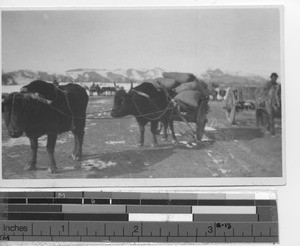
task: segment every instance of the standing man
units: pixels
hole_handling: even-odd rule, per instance
[[[276,86],[278,85],[277,81],[278,77],[278,74],[276,73],[272,73],[270,77],[271,80],[266,83],[265,89],[267,90],[271,88],[272,86]]]
[[[264,86],[259,88],[256,92],[256,120],[257,126],[262,125],[265,121],[267,124],[267,131],[274,135],[275,135],[275,128],[274,117],[281,117],[281,86],[277,83],[278,75],[277,73],[272,73],[270,77],[271,80],[267,82]]]

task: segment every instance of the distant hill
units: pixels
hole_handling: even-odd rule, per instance
[[[56,73],[51,73],[39,71],[24,70],[20,70],[7,73],[2,73],[2,85],[18,85],[27,84],[32,81],[38,79],[48,81],[52,81],[55,79],[59,81],[66,82],[115,82],[119,83],[130,82],[137,82],[149,80],[154,78],[161,77],[164,70],[160,68],[148,69],[116,69],[112,70],[104,69],[88,69],[80,68],[78,69],[69,70],[64,73],[60,74]]]
[[[260,85],[265,82],[266,82],[266,79],[261,76],[257,75],[236,73],[234,74],[223,73],[220,69],[216,69],[214,70],[208,70],[203,74],[201,74],[202,79],[209,84],[214,84],[220,86],[220,87],[237,86],[241,85],[242,86],[256,86]]]
[[[132,81],[133,82],[140,82],[150,80],[154,78],[162,77],[162,73],[167,71],[161,68],[145,69],[115,69],[111,70],[107,69],[91,69],[80,68],[69,70],[63,73],[51,73],[42,71],[20,70],[7,73],[2,72],[2,85],[22,85],[38,79],[48,81],[52,81],[55,79],[62,82],[72,82],[76,83],[87,82],[111,82],[124,83]],[[225,73],[218,69],[213,70],[208,70],[204,73],[200,75],[194,74],[209,84],[213,84],[222,87],[237,85],[256,86],[266,81],[263,77],[256,75],[244,75],[236,73],[232,74]]]

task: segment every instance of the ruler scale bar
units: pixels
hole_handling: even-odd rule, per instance
[[[199,205],[203,206],[205,205],[210,206],[214,205],[215,206],[276,206],[276,200],[215,200],[188,200],[178,199],[174,200],[162,199],[110,199],[88,198],[77,198],[79,199],[73,198],[28,198],[27,202],[25,198],[9,198],[5,197],[5,198],[0,199],[0,203],[17,203],[23,204],[30,203],[35,204],[33,203],[64,204],[82,204],[82,199],[84,202],[84,204],[95,204],[93,203],[102,204],[110,204],[110,200],[112,204],[145,205],[194,205],[192,206]]]
[[[204,206],[277,206],[276,201],[272,200],[268,201],[262,200],[258,201],[250,200],[229,200],[225,201],[219,200],[168,200],[150,199],[146,200],[130,199],[71,199],[65,198],[67,199],[57,198],[28,198],[26,201],[26,198],[5,198],[0,200],[0,204],[7,203],[24,204],[28,203],[33,204],[37,203],[38,204],[82,204],[82,200],[86,204],[110,204],[110,200],[112,204],[135,205],[186,205],[197,206],[195,205]]]
[[[278,216],[276,195],[267,192],[243,193],[168,193],[106,192],[0,192],[0,241],[52,241],[117,242],[230,242],[278,242]]]

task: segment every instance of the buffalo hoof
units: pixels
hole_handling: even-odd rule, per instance
[[[75,165],[74,168],[74,170],[81,170],[82,169],[81,165]]]
[[[72,159],[75,161],[81,161],[82,157],[78,155],[72,154]]]
[[[179,144],[178,140],[176,139],[177,140],[173,139],[172,140],[172,144]]]
[[[168,140],[165,136],[164,138],[163,136],[162,141],[167,142]]]
[[[31,164],[27,165],[24,169],[26,171],[30,171],[37,170],[36,166],[30,165]]]
[[[153,143],[152,142],[151,147],[158,147],[159,146],[158,143]]]
[[[48,172],[54,174],[52,173],[57,173],[57,168],[55,167],[49,167],[48,170]]]

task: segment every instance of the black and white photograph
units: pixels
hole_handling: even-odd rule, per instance
[[[285,82],[284,65],[283,6],[229,6],[223,7],[172,7],[57,9],[9,9],[1,11],[2,73],[2,147],[1,184],[8,186],[22,185],[43,187],[58,186],[154,186],[245,185],[272,185],[285,183],[284,139],[284,92]]]

